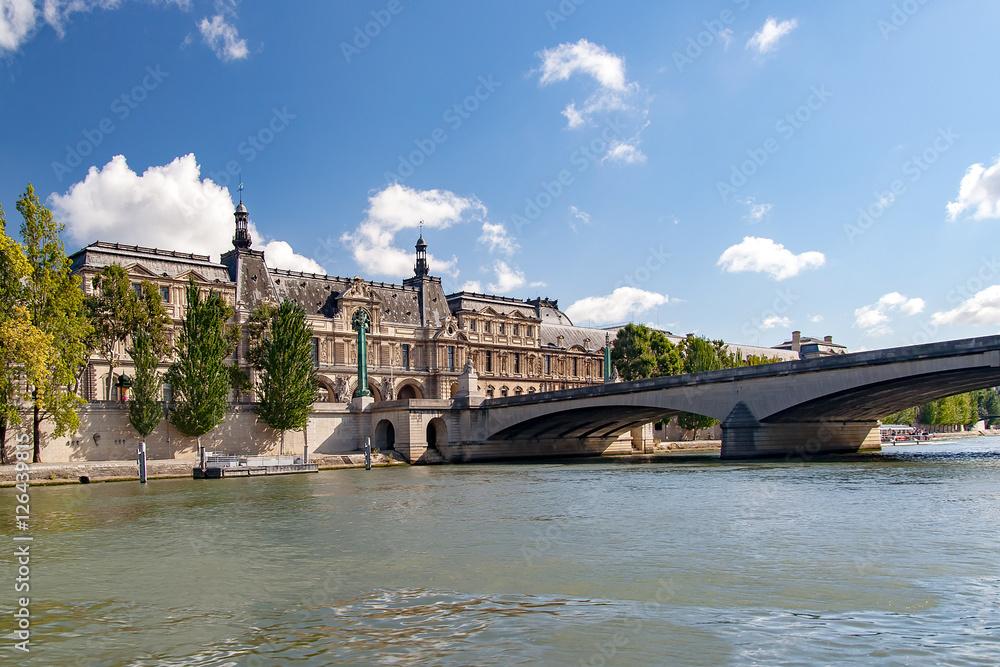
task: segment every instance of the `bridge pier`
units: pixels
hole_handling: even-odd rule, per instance
[[[744,402],[740,401],[722,424],[722,440],[721,459],[769,458],[783,457],[789,460],[798,459],[807,460],[815,456],[838,453],[851,453],[866,450],[881,450],[881,443],[876,421],[842,421],[824,420],[813,422],[779,423],[761,423]]]

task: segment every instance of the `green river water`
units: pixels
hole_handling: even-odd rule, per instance
[[[5,519],[0,576],[4,665],[262,666],[359,664],[484,665],[537,664],[564,665],[996,665],[1000,658],[1000,437],[925,446],[893,447],[876,454],[810,461],[733,463],[700,458],[641,464],[601,461],[388,468],[249,479],[155,481],[31,488],[30,654],[15,650],[11,621],[16,601],[13,519]],[[0,506],[12,518],[16,491],[2,490]]]

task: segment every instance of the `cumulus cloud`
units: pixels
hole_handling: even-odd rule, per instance
[[[717,266],[721,266],[728,272],[765,272],[776,280],[782,280],[796,275],[802,271],[820,267],[826,262],[823,253],[814,251],[806,252],[796,255],[771,239],[748,236],[740,243],[732,246],[724,251],[717,262]]]
[[[668,295],[643,290],[638,288],[625,286],[617,288],[610,295],[589,297],[576,301],[565,310],[566,314],[576,323],[588,321],[598,324],[616,323],[628,319],[630,315],[634,314],[638,315],[662,305],[669,303]]]
[[[479,281],[467,281],[463,283],[459,289],[459,291],[463,291],[479,293],[484,293],[483,290],[482,283]]]
[[[931,318],[934,325],[951,324],[984,325],[1000,326],[1000,285],[993,285],[982,290],[966,300],[953,310],[933,313]]]
[[[865,330],[865,334],[872,337],[880,336],[892,333],[892,328],[888,325],[892,321],[890,313],[897,310],[905,315],[913,315],[922,312],[926,305],[923,299],[917,298],[909,298],[897,292],[893,292],[884,295],[876,303],[864,306],[855,310],[855,326]]]
[[[394,246],[395,235],[402,230],[414,230],[422,223],[429,229],[445,229],[454,224],[483,220],[487,208],[475,197],[461,197],[447,190],[417,190],[395,182],[370,197],[366,219],[360,223],[356,231],[344,234],[341,239],[352,252],[354,258],[364,272],[391,277],[407,277],[413,274],[413,254],[411,250],[403,250]],[[428,261],[433,272],[456,277],[456,259],[443,260],[428,254]]]
[[[569,79],[574,73],[583,73],[592,77],[604,88],[615,90],[624,90],[627,86],[623,60],[603,47],[592,43],[582,37],[577,43],[564,43],[552,49],[546,49],[539,54],[542,60],[540,83],[544,85]]]
[[[776,49],[779,41],[785,36],[793,31],[798,25],[797,19],[791,19],[778,22],[775,18],[769,17],[759,31],[758,31],[748,40],[745,49],[755,51],[760,55],[764,55]]]
[[[519,249],[519,245],[516,240],[506,229],[504,225],[500,223],[495,223],[483,222],[482,228],[482,232],[478,239],[478,242],[487,246],[490,253],[498,251],[507,255],[511,255]]]
[[[947,204],[948,219],[953,222],[959,215],[968,210],[973,210],[972,217],[977,220],[1000,217],[1000,157],[998,157],[991,166],[987,168],[981,163],[971,165],[960,182],[958,198]]]
[[[777,327],[788,328],[791,326],[791,320],[787,317],[783,317],[775,315],[771,315],[764,319],[760,326],[763,329],[769,329]]]
[[[38,14],[33,0],[0,0],[0,52],[17,50],[20,46],[31,34],[35,27]]]
[[[51,193],[48,202],[56,218],[65,223],[69,237],[82,245],[101,240],[217,256],[230,249],[234,226],[234,205],[227,190],[208,179],[200,180],[200,168],[194,155],[190,154],[175,159],[167,165],[150,167],[141,176],[131,169],[122,155],[116,156],[102,168],[91,167],[84,180],[73,185],[63,194]],[[265,238],[251,221],[249,230],[258,248],[264,249],[269,266],[318,273],[326,273],[315,261],[293,252],[287,242]]]
[[[249,55],[246,40],[240,38],[236,27],[227,21],[226,17],[221,14],[217,14],[210,19],[206,17],[202,19],[198,26],[204,42],[208,45],[219,58],[224,61],[230,61],[244,59]]]
[[[644,161],[646,156],[638,149],[639,136],[648,124],[647,119],[650,96],[647,91],[634,82],[629,82],[626,77],[624,60],[604,47],[582,38],[577,42],[561,44],[555,48],[543,50],[537,54],[541,61],[539,83],[543,86],[567,80],[577,74],[592,78],[598,89],[579,105],[574,101],[569,102],[562,112],[569,128],[579,128],[588,124],[595,115],[615,111],[625,116],[636,135],[629,140],[619,139],[611,142],[611,149],[604,159],[623,164],[631,164]]]
[[[494,270],[496,274],[496,282],[487,285],[487,289],[492,293],[505,295],[524,286],[527,282],[524,273],[516,268],[510,267],[507,263],[498,260],[494,264]]]

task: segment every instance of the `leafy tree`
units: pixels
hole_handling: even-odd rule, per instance
[[[276,308],[266,305],[254,313],[251,350],[248,356],[257,371],[256,387],[259,398],[258,414],[265,423],[281,432],[281,453],[284,453],[285,431],[304,429],[317,395],[317,382],[316,371],[312,358],[312,332],[307,323],[304,309],[289,299]]]
[[[617,369],[620,377],[626,381],[631,381],[651,377],[657,365],[651,342],[651,330],[647,327],[640,325],[629,324],[620,330],[612,344],[611,359],[613,367]]]
[[[192,279],[187,288],[187,309],[175,349],[176,359],[166,374],[173,390],[175,406],[170,415],[170,422],[184,434],[198,439],[199,449],[201,445],[200,438],[224,421],[232,380],[230,367],[225,360],[234,351],[239,340],[239,326],[226,324],[232,315],[232,309],[226,305],[221,295],[211,290],[204,300],[197,285]]]
[[[158,351],[151,335],[145,331],[139,330],[132,334],[131,340],[132,345],[128,352],[132,359],[135,367],[135,375],[132,387],[132,399],[129,403],[129,422],[143,440],[155,429],[164,416],[164,408],[159,396],[164,380],[157,370],[162,354]]]
[[[135,323],[131,332],[131,347],[128,352],[135,366],[135,375],[132,388],[132,399],[129,404],[129,415],[130,423],[143,439],[154,430],[164,416],[164,407],[160,399],[163,380],[157,369],[166,351],[166,326],[169,321],[157,287],[148,281],[142,281],[140,293],[134,304]]]
[[[79,278],[71,273],[71,264],[59,237],[65,226],[55,222],[49,210],[41,204],[29,182],[25,194],[17,201],[17,207],[24,220],[21,230],[25,254],[31,270],[25,281],[24,303],[32,325],[52,339],[54,354],[45,377],[30,383],[32,406],[33,462],[40,462],[41,422],[50,418],[54,423],[54,435],[59,436],[78,427],[79,420],[75,410],[84,402],[77,395],[76,390],[89,354],[87,342],[92,332],[87,316]]]
[[[0,206],[0,463],[10,463],[6,449],[6,434],[9,426],[21,424],[20,406],[31,397],[21,389],[25,385],[29,386],[43,383],[54,354],[51,338],[32,324],[27,308],[23,305],[25,294],[25,281],[30,273],[31,268],[19,244],[6,235],[4,213]]]
[[[919,407],[914,407],[906,408],[881,419],[882,423],[887,424],[896,424],[911,425],[917,422],[920,415]]]
[[[107,266],[92,279],[94,293],[86,298],[87,306],[93,330],[93,338],[96,348],[108,363],[109,372],[106,386],[105,397],[111,400],[114,377],[114,369],[118,364],[119,358],[118,349],[135,327],[137,314],[137,297],[127,272],[121,265],[112,264]]]
[[[728,363],[734,363],[727,355],[725,351],[725,345],[722,340],[710,341],[701,337],[689,336],[681,343],[682,349],[682,365],[684,373],[693,373],[711,371],[726,368]],[[690,413],[680,413],[678,417],[678,424],[685,430],[697,431],[699,429],[709,428],[717,424],[718,420],[702,415]]]

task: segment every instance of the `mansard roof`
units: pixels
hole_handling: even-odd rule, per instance
[[[307,314],[331,317],[337,312],[336,300],[351,288],[355,280],[350,278],[269,268],[268,272],[275,286],[278,300],[289,299],[303,306]],[[382,322],[412,326],[421,326],[418,288],[375,281],[362,281],[365,288],[374,294],[381,307]]]
[[[161,249],[97,241],[70,255],[72,262],[72,270],[76,272],[84,268],[100,270],[114,263],[126,267],[136,265],[149,275],[174,278],[193,272],[209,282],[230,282],[229,273],[224,265],[211,261],[210,256]]]

